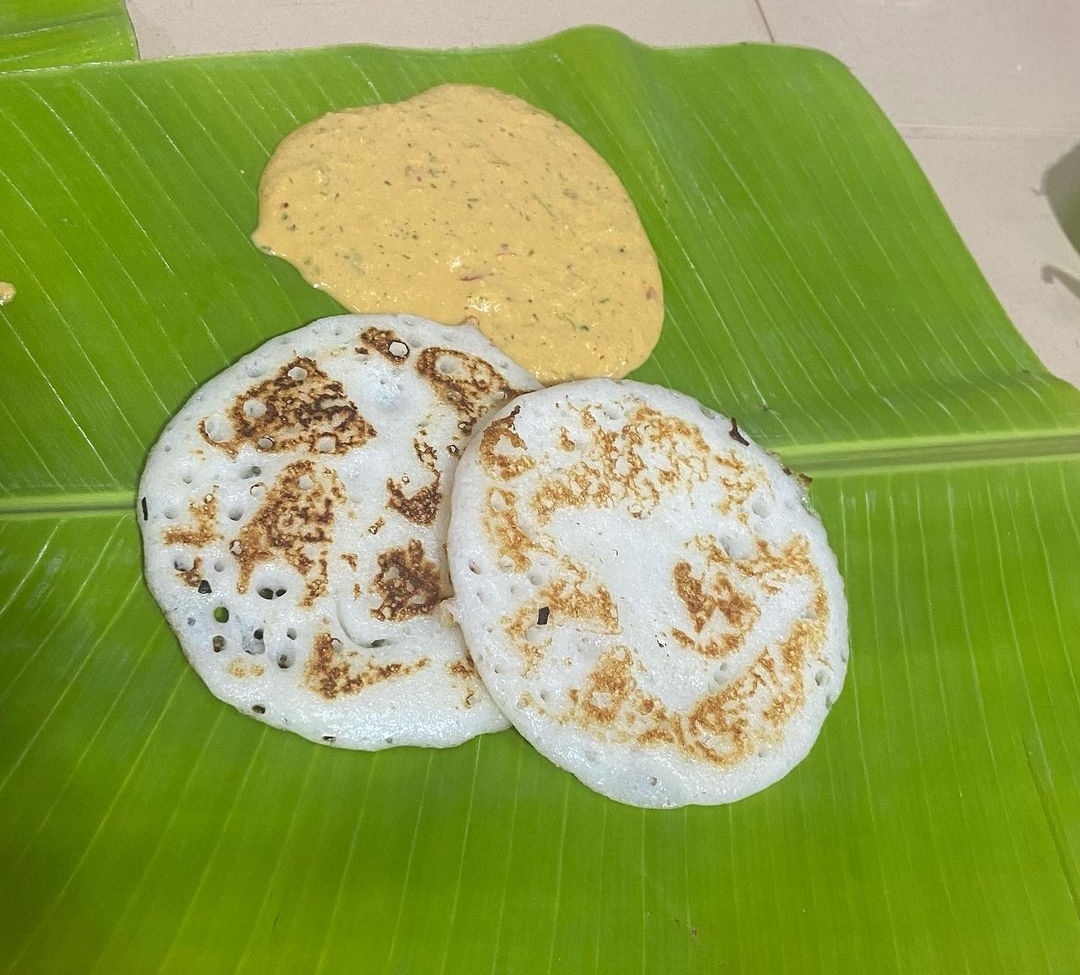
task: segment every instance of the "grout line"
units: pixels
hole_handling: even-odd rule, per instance
[[[1017,141],[1049,139],[1076,139],[1077,135],[1076,130],[1048,128],[1034,128],[990,127],[956,124],[925,124],[894,122],[895,127],[906,138],[934,140],[939,139],[955,139],[999,141]]]
[[[763,8],[761,0],[754,0],[754,4],[756,8],[770,43],[776,43],[776,38],[770,24],[769,24]]]

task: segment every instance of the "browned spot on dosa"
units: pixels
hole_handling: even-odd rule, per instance
[[[674,589],[690,615],[694,635],[692,639],[677,628],[672,631],[678,640],[710,657],[724,656],[738,649],[760,615],[760,609],[752,597],[735,586],[724,562],[719,565],[710,563],[700,576],[695,575],[689,562],[681,561],[675,565],[673,572]],[[701,638],[705,629],[718,615],[722,621],[722,629],[703,642]]]
[[[643,688],[643,674],[637,672],[632,652],[619,644],[606,649],[582,686],[568,691],[569,705],[559,717],[561,721],[577,724],[604,741],[676,748],[692,759],[701,759],[723,767],[733,767],[751,758],[757,750],[782,742],[789,723],[807,703],[807,671],[812,662],[822,663],[828,614],[827,597],[819,588],[810,601],[811,614],[795,620],[785,638],[763,648],[740,674],[716,691],[701,697],[685,714],[671,711]]]
[[[487,502],[482,524],[485,533],[503,561],[517,571],[526,571],[532,563],[532,552],[549,550],[540,544],[539,539],[526,532],[519,523],[516,510],[517,496],[514,492],[501,488],[489,488],[486,496]]]
[[[167,529],[162,534],[163,541],[167,544],[182,544],[203,547],[222,537],[217,525],[218,503],[215,495],[210,494],[205,496],[201,502],[191,502],[188,507],[192,522],[186,526],[179,526]]]
[[[542,524],[546,523],[556,510],[566,508],[608,508],[622,502],[635,502],[647,509],[655,505],[666,492],[688,489],[689,484],[705,480],[717,472],[711,470],[712,454],[699,428],[679,418],[670,416],[643,404],[637,404],[627,419],[605,424],[587,405],[578,411],[585,436],[582,443],[574,442],[564,429],[560,434],[560,447],[566,451],[567,445],[580,456],[574,463],[548,477],[534,495],[532,504]]]
[[[587,678],[584,687],[569,691],[570,706],[560,719],[589,729],[604,741],[676,748],[691,758],[730,768],[746,760],[759,748],[782,740],[787,722],[805,705],[805,684],[802,667],[809,649],[803,626],[797,625],[791,636],[778,647],[764,649],[745,672],[717,692],[704,697],[685,715],[670,711],[657,699],[646,693],[635,676],[632,653],[625,647],[608,648]]]
[[[239,658],[233,658],[229,663],[227,669],[231,676],[240,679],[261,677],[265,672],[265,668],[262,664]]]
[[[783,738],[786,724],[806,703],[804,668],[810,659],[817,659],[824,639],[824,622],[799,619],[795,622],[788,637],[778,645],[764,649],[741,675],[719,691],[702,699],[692,711],[686,723],[685,747],[719,765],[733,765],[745,760],[758,748],[780,742]]]
[[[519,411],[517,406],[509,414],[490,423],[483,432],[479,445],[479,455],[481,462],[488,473],[502,481],[508,481],[535,467],[535,461],[527,453],[527,447],[525,442],[515,429],[514,420]]]
[[[590,579],[586,569],[564,556],[556,567],[555,576],[530,599],[502,620],[503,629],[509,643],[518,651],[524,662],[523,675],[533,674],[542,662],[545,651],[552,643],[551,630],[558,627],[570,627],[581,631],[615,636],[622,632],[617,605],[609,589],[601,583]],[[545,622],[542,627],[538,622],[542,609]]]
[[[202,571],[202,559],[199,557],[195,557],[190,568],[186,569],[176,569],[177,574],[192,588],[199,588],[205,577]]]
[[[447,666],[449,673],[456,678],[464,680],[476,679],[478,675],[471,657],[467,655],[465,657],[451,661]]]
[[[313,461],[298,461],[288,465],[266,494],[260,507],[239,532],[229,549],[239,565],[238,592],[247,593],[255,569],[260,565],[280,559],[292,566],[304,579],[305,592],[299,603],[308,607],[327,590],[327,551],[332,539],[335,504],[347,501],[345,492],[335,473],[329,470],[317,470]]]
[[[631,700],[638,687],[637,683],[632,674],[633,654],[625,647],[619,646],[605,650],[594,669],[589,673],[586,684],[579,696],[579,703],[584,717],[591,723],[609,725],[615,722],[624,708]]]
[[[817,588],[822,586],[820,574],[811,556],[807,537],[799,535],[793,538],[779,550],[760,537],[754,540],[754,550],[745,557],[732,558],[711,538],[695,537],[694,543],[713,565],[723,564],[746,579],[756,579],[766,592],[775,593],[799,578],[810,579]]]
[[[397,481],[389,477],[386,482],[388,506],[400,514],[409,521],[420,526],[432,526],[437,519],[444,497],[441,487],[442,474],[437,467],[435,451],[430,445],[417,438],[413,442],[415,454],[428,471],[432,479],[423,486],[410,492],[407,491],[407,481],[404,479]]]
[[[370,611],[373,617],[384,621],[400,621],[432,613],[442,601],[450,595],[449,587],[445,584],[438,564],[426,557],[421,540],[411,538],[405,547],[389,549],[378,555],[379,571],[372,582],[372,592],[381,599],[380,605]]]
[[[438,474],[434,482],[419,489],[411,494],[406,494],[402,486],[391,479],[387,479],[388,506],[416,525],[429,526],[434,523],[438,515],[443,497],[440,487]]]
[[[369,327],[361,333],[360,338],[365,351],[373,349],[389,361],[395,364],[401,364],[405,362],[410,352],[408,345],[391,330]]]
[[[564,722],[571,722],[588,729],[601,740],[623,742],[637,741],[641,746],[678,743],[678,726],[659,701],[644,691],[636,674],[637,666],[632,649],[616,643],[604,650],[581,688],[573,688],[567,693],[571,705],[558,719]]]
[[[421,351],[416,359],[416,371],[427,380],[436,394],[456,411],[459,417],[459,427],[466,433],[470,432],[477,421],[494,407],[518,395],[519,391],[510,386],[502,375],[490,364],[483,359],[458,350],[431,347]]]
[[[251,387],[234,401],[227,414],[235,434],[228,440],[214,441],[209,436],[204,422],[200,421],[200,432],[206,442],[235,456],[242,444],[250,444],[265,452],[297,451],[301,449],[321,453],[340,454],[361,446],[376,435],[374,427],[361,415],[341,384],[322,371],[311,358],[300,356],[280,368],[275,375]]]
[[[582,567],[564,557],[559,564],[559,574],[540,591],[536,609],[532,611],[531,616],[534,623],[540,606],[548,607],[548,620],[556,625],[568,623],[580,629],[606,634],[618,634],[621,630],[618,609],[609,589],[601,583],[589,580],[587,573]]]
[[[471,708],[476,700],[477,692],[481,684],[480,679],[471,656],[466,652],[463,658],[455,659],[447,664],[447,671],[453,678],[464,684],[462,703],[465,708]]]
[[[360,692],[365,688],[389,679],[408,675],[428,665],[429,659],[425,657],[412,664],[393,663],[377,663],[353,650],[344,648],[342,644],[328,633],[323,632],[315,637],[311,653],[304,668],[303,679],[306,686],[314,692],[329,700]]]
[[[690,633],[674,626],[672,634],[681,645],[710,657],[723,657],[739,649],[760,617],[760,607],[749,590],[753,586],[771,595],[802,581],[813,586],[815,614],[821,616],[826,602],[820,575],[810,556],[809,545],[805,537],[797,535],[779,550],[761,538],[755,539],[753,549],[744,557],[734,558],[711,536],[696,536],[691,543],[705,562],[697,572],[689,560],[677,562],[673,571],[674,590],[684,604],[690,620]]]

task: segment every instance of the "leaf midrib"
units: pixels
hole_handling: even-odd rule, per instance
[[[815,477],[836,477],[874,473],[1033,463],[1080,456],[1080,430],[1033,434],[1020,432],[966,437],[962,439],[926,438],[836,442],[828,444],[790,445],[771,449],[781,460],[795,471]],[[135,492],[117,488],[104,488],[96,491],[19,493],[0,498],[0,520],[86,514],[133,512],[137,502]]]

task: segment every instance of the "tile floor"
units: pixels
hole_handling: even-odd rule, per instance
[[[766,41],[823,48],[840,58],[872,93],[907,140],[1006,310],[1050,370],[1080,387],[1080,55],[1080,0],[671,0],[665,3],[629,4],[621,0],[469,0],[439,5],[413,0],[384,5],[341,0],[127,0],[144,58],[198,53],[296,47],[352,42],[421,47],[469,46],[516,42],[540,37],[579,23],[606,23],[648,44],[669,45]]]

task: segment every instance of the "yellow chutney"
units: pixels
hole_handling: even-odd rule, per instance
[[[261,178],[259,224],[252,238],[259,247],[292,263],[309,283],[327,291],[352,312],[411,313],[449,324],[470,322],[543,383],[599,376],[622,377],[646,359],[658,340],[663,318],[662,282],[656,258],[635,208],[615,173],[577,133],[550,115],[509,94],[475,85],[444,85],[398,103],[372,105],[331,113],[302,126],[280,142]]]

